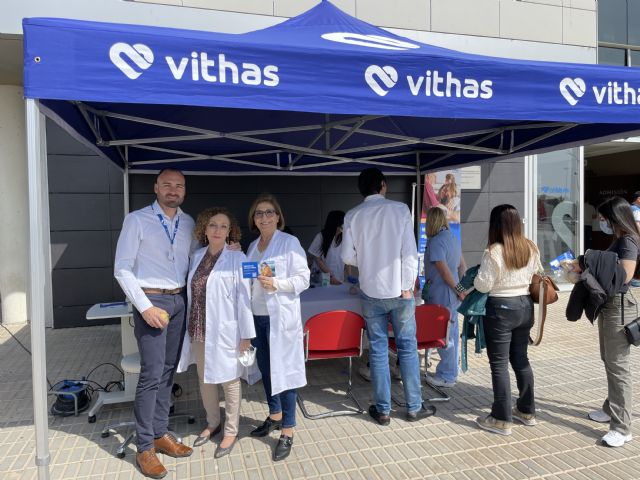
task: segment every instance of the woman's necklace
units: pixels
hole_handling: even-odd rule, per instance
[[[266,240],[261,236],[259,241],[258,248],[258,249],[261,253],[265,251],[267,248],[270,242],[272,237]]]

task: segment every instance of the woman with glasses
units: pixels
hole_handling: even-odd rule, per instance
[[[341,250],[342,232],[345,213],[339,210],[329,211],[326,219],[324,227],[315,237],[308,250],[309,254],[313,257],[315,264],[320,271],[329,274],[331,285],[340,285],[344,280],[344,263],[341,258]]]
[[[224,436],[214,453],[215,459],[229,454],[237,441],[240,414],[241,386],[240,379],[242,367],[238,360],[239,355],[250,348],[250,339],[256,336],[251,309],[249,280],[243,279],[241,263],[246,261],[246,256],[239,250],[229,248],[229,243],[238,243],[241,233],[238,223],[230,212],[224,208],[214,207],[205,210],[198,216],[194,232],[195,238],[206,246],[193,254],[187,283],[188,303],[187,311],[188,327],[184,339],[178,371],[186,371],[190,364],[196,362],[202,399],[207,418],[207,426],[194,441],[193,447],[201,447],[221,431],[221,425],[218,384],[222,385],[224,391],[226,416],[224,428]]]
[[[273,195],[263,194],[255,200],[250,209],[248,221],[251,231],[259,233],[259,237],[250,245],[247,256],[251,262],[256,262],[260,267],[258,277],[253,280],[251,305],[254,317],[256,337],[253,341],[269,409],[269,415],[262,424],[251,432],[252,437],[265,437],[274,430],[282,431],[273,453],[273,461],[283,460],[291,453],[295,423],[296,389],[306,384],[302,324],[299,295],[309,287],[310,274],[305,253],[296,237],[283,232],[285,221],[279,204]]]

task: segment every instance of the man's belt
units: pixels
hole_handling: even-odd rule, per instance
[[[149,288],[142,288],[143,292],[147,294],[153,294],[170,295],[174,295],[182,293],[184,289],[184,287],[178,287],[180,288],[171,289]]]

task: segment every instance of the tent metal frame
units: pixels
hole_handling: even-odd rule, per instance
[[[327,114],[323,123],[244,131],[224,132],[98,109],[79,101],[73,101],[93,134],[97,147],[114,147],[131,172],[139,172],[137,166],[158,165],[160,169],[163,164],[209,160],[249,166],[273,172],[303,172],[311,168],[326,167],[339,164],[354,163],[405,170],[406,174],[423,173],[438,166],[443,161],[459,153],[504,156],[511,155],[539,142],[576,127],[577,123],[553,122],[530,123],[427,137],[418,137],[391,133],[364,127],[369,121],[386,117],[374,115],[356,116],[331,122]],[[215,140],[228,139],[266,148],[225,154],[211,155],[187,150],[158,146],[168,143]],[[172,135],[143,138],[117,139],[110,124],[110,119],[155,126],[172,130]],[[264,137],[268,135],[292,133],[303,131],[316,132],[311,141],[303,145],[270,140]],[[392,158],[417,156],[421,154],[440,155],[436,158],[420,162],[418,166],[389,162],[384,160]],[[357,134],[378,140],[377,144],[348,148],[341,148],[345,142]],[[135,160],[135,150],[153,151],[170,157],[147,160]],[[541,130],[540,135],[518,141],[517,133],[527,130]],[[305,155],[323,160],[303,165],[298,163]],[[499,147],[485,145],[499,136]],[[412,147],[389,153],[383,151],[402,147]],[[123,146],[129,153],[128,162],[124,161]],[[332,143],[332,132],[341,133]],[[382,151],[374,154],[359,156],[369,151]],[[256,161],[256,157],[267,157],[265,162]],[[315,147],[324,138],[324,148]],[[428,146],[441,148],[414,148]]]

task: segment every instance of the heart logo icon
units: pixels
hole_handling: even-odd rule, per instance
[[[109,57],[113,64],[123,72],[128,78],[133,80],[138,78],[144,70],[148,69],[152,64],[154,60],[154,55],[150,48],[143,44],[137,44],[131,45],[120,42],[111,46],[109,53]],[[142,71],[134,69],[130,63],[132,63]]]
[[[370,65],[365,72],[365,80],[371,89],[379,96],[385,96],[388,92],[398,81],[398,74],[395,68],[390,66],[386,66]]]
[[[564,98],[569,104],[573,106],[577,104],[579,99],[585,94],[586,90],[586,86],[585,81],[581,78],[571,78],[567,77],[567,78],[562,79],[559,85],[560,92]]]

